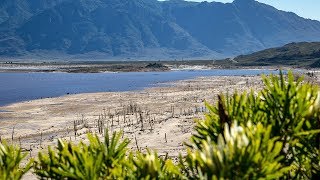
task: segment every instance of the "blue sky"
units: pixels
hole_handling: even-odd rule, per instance
[[[312,19],[320,20],[320,0],[257,0],[266,4],[269,4],[277,8],[282,10],[294,12],[300,16],[307,18]],[[213,1],[222,2],[231,2],[234,0],[215,0]],[[200,2],[203,0],[187,0],[190,1],[196,1]],[[208,0],[206,1],[210,2],[213,0]]]

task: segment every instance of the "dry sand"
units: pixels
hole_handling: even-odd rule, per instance
[[[188,141],[193,130],[195,119],[201,119],[206,111],[204,105],[204,101],[211,103],[215,102],[217,94],[238,91],[248,90],[252,88],[255,90],[262,87],[261,76],[227,76],[225,77],[203,77],[190,80],[186,80],[170,83],[171,86],[146,89],[141,91],[125,92],[117,92],[95,93],[61,96],[61,97],[44,99],[18,103],[0,108],[8,112],[0,112],[0,132],[1,138],[11,142],[13,136],[13,142],[21,145],[22,148],[29,153],[31,157],[35,157],[40,149],[45,149],[49,145],[56,145],[57,139],[60,138],[77,142],[86,138],[86,133],[91,132],[98,133],[98,120],[102,120],[105,127],[112,131],[124,130],[124,136],[131,139],[130,149],[137,150],[136,141],[140,149],[150,148],[157,150],[160,155],[168,153],[169,156],[174,157],[183,152],[184,147],[183,142]],[[76,121],[77,131],[75,137],[74,126]],[[25,179],[29,179],[33,176],[29,174]],[[143,122],[143,128],[141,124],[141,117]]]

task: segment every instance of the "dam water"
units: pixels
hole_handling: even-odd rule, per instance
[[[70,94],[101,92],[129,91],[136,90],[140,90],[145,88],[157,86],[163,83],[194,78],[204,76],[229,76],[256,75],[263,74],[278,73],[277,71],[269,70],[248,70],[240,69],[230,70],[217,69],[213,70],[205,70],[183,71],[155,72],[139,72],[117,73],[0,73],[0,106],[18,102],[51,97],[55,97]]]

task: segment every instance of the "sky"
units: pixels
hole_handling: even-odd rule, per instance
[[[277,8],[277,9],[294,12],[300,16],[307,18],[312,19],[320,20],[320,0],[257,0],[260,2],[271,5]],[[229,2],[233,2],[233,0],[215,0],[213,1],[220,2],[225,2],[223,3]],[[204,0],[187,0],[190,1],[195,1],[200,2]],[[208,0],[206,1],[210,2],[213,0]]]

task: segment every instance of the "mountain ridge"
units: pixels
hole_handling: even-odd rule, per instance
[[[300,42],[298,43],[290,43],[280,47],[271,48],[256,52],[246,55],[241,55],[236,57],[232,60],[232,64],[236,66],[290,66],[308,68],[320,68],[320,42]],[[224,65],[230,64],[230,60],[225,60]]]
[[[34,0],[30,1],[20,0],[4,0],[0,6],[0,56],[14,56],[43,55],[58,54],[75,57],[85,55],[100,56],[107,59],[114,58],[125,59],[130,58],[153,59],[212,59],[249,53],[267,48],[283,45],[290,42],[309,41],[320,41],[320,22],[299,17],[295,14],[278,10],[271,6],[252,0],[236,0],[232,3],[204,2],[189,2],[181,0],[160,1],[152,0],[47,0]]]

